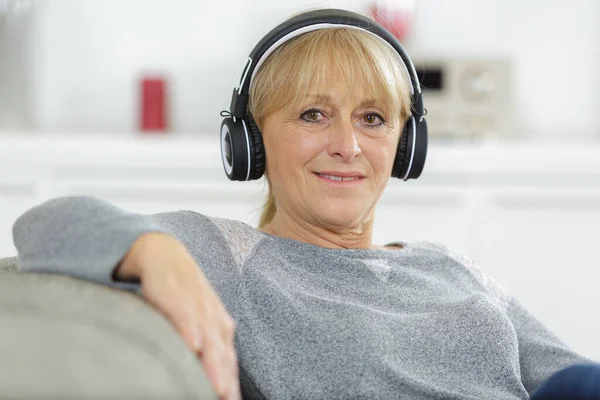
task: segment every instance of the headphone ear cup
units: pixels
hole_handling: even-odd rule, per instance
[[[238,119],[235,122],[232,117],[228,117],[223,120],[221,127],[221,156],[224,169],[227,176],[230,180],[245,181],[248,175],[248,166],[250,161],[248,158],[248,151],[245,126],[242,120]]]
[[[417,130],[415,138],[414,151],[414,155],[413,164],[410,171],[409,178],[412,179],[417,179],[421,174],[424,168],[426,161],[428,146],[428,127],[426,119],[423,116],[417,124]]]
[[[397,178],[402,178],[404,170],[404,166],[408,149],[408,138],[412,135],[413,123],[413,116],[405,124],[401,136],[400,136],[391,176]]]
[[[266,156],[261,133],[252,115],[248,114],[247,118],[249,130],[251,145],[253,149],[252,154],[252,162],[250,175],[250,179],[255,180],[260,178],[264,174],[266,165]]]
[[[399,141],[397,152],[392,171],[392,177],[399,178],[405,180],[412,179],[416,179],[422,174],[426,159],[428,144],[428,131],[426,119],[422,118],[418,122],[412,115],[405,125],[404,129]]]

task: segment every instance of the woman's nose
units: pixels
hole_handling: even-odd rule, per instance
[[[356,136],[355,128],[351,120],[344,120],[342,121],[338,121],[331,127],[329,137],[328,152],[330,156],[339,158],[344,162],[349,162],[362,153],[358,143]]]

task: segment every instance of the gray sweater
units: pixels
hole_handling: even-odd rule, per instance
[[[214,287],[237,325],[236,345],[240,366],[240,380],[245,398],[291,399],[378,398],[439,399],[526,399],[539,384],[557,370],[577,362],[589,361],[570,349],[470,260],[443,245],[426,242],[401,242],[404,248],[397,250],[371,249],[329,249],[264,233],[238,221],[209,217],[193,211],[179,211],[148,215],[127,212],[99,199],[87,197],[64,197],[48,201],[28,211],[17,220],[12,231],[22,270],[66,274],[112,286],[140,290],[136,285],[115,282],[112,277],[113,270],[137,237],[146,232],[157,231],[174,235],[186,246]]]

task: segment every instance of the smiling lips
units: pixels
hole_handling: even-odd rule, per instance
[[[365,175],[358,172],[352,171],[347,172],[329,171],[325,171],[321,172],[314,172],[320,179],[326,181],[330,183],[339,184],[346,184],[357,183],[365,179]]]

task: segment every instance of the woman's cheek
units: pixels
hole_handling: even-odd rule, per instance
[[[288,148],[291,153],[290,156],[295,158],[299,158],[304,163],[308,162],[315,158],[325,146],[325,142],[323,137],[318,135],[299,135],[289,144]]]
[[[387,138],[387,142],[384,148],[385,148],[386,152],[386,158],[387,164],[391,167],[395,158],[397,152],[398,144],[398,138],[394,136],[389,136],[391,137]]]
[[[392,164],[393,158],[395,154],[395,149],[393,149],[393,141],[387,139],[383,140],[374,140],[367,143],[362,147],[363,153],[368,154],[368,158],[372,165],[375,170],[382,170],[386,168]]]

